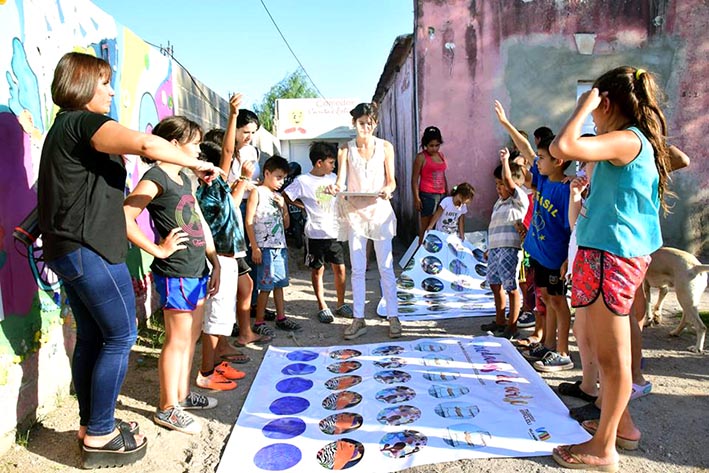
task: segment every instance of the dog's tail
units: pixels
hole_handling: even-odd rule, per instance
[[[708,272],[709,272],[709,265],[705,264],[701,264],[695,266],[690,269],[690,273],[692,274],[692,278],[695,277],[701,273]]]

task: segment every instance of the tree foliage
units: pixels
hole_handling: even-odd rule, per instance
[[[273,132],[273,125],[275,110],[276,99],[283,98],[315,98],[319,96],[310,84],[308,79],[304,72],[299,68],[274,85],[263,97],[261,103],[254,105],[254,112],[258,115],[261,125],[270,132]]]

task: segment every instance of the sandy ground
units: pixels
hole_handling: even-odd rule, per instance
[[[675,314],[680,309],[672,292],[666,301],[663,325],[646,329],[644,337],[645,374],[654,386],[652,394],[632,402],[630,411],[644,435],[638,451],[621,453],[621,471],[646,472],[696,472],[709,470],[708,426],[709,416],[709,355],[689,353],[685,348],[694,343],[694,333],[688,330],[678,338],[669,338],[668,333],[679,320]],[[219,406],[209,411],[192,411],[203,420],[204,428],[200,435],[190,436],[158,427],[151,421],[158,395],[157,368],[158,350],[135,347],[131,355],[128,375],[120,397],[116,416],[138,421],[149,442],[148,454],[139,464],[119,470],[126,472],[214,472],[222,452],[265,351],[258,348],[246,349],[253,361],[239,367],[249,374],[234,391],[209,394],[219,399]],[[57,409],[37,423],[30,432],[27,447],[16,446],[0,459],[0,471],[40,472],[73,471],[80,466],[80,454],[75,438],[78,421],[75,397],[66,397]],[[301,252],[294,250],[291,265],[291,286],[286,290],[287,312],[303,324],[304,330],[293,338],[280,331],[273,344],[277,346],[328,346],[342,343],[341,333],[348,321],[340,318],[330,325],[319,324],[313,315],[316,302],[310,286],[309,272],[295,261]],[[408,469],[407,473],[440,472],[493,472],[497,473],[562,471],[550,457],[526,459],[490,459],[447,462]],[[425,337],[468,336],[480,334],[479,325],[490,318],[461,318],[434,322],[426,320],[404,324],[404,339]],[[354,343],[374,343],[387,340],[387,326],[374,315],[374,302],[368,304],[369,332]],[[568,371],[542,375],[553,389],[563,380],[576,380],[580,375],[580,368]],[[369,265],[374,268],[367,273],[368,299],[373,300],[378,293],[376,265]],[[326,288],[328,299],[335,300],[331,274],[326,272]],[[584,403],[579,399],[563,398],[570,408]],[[709,292],[705,292],[701,310],[709,310]],[[578,368],[578,353],[574,344],[571,354]]]

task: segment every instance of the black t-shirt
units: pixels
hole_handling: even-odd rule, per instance
[[[42,233],[44,257],[48,260],[55,259],[83,246],[89,247],[112,264],[125,262],[128,247],[123,206],[126,172],[123,160],[120,156],[110,155],[94,150],[89,141],[101,126],[112,119],[106,116],[83,110],[59,111],[44,141],[39,170],[38,193],[39,226]]]
[[[191,181],[182,170],[179,174],[183,184],[176,183],[158,166],[153,166],[143,176],[141,180],[149,180],[157,184],[161,191],[147,206],[151,218],[160,237],[165,238],[172,229],[180,227],[189,237],[189,241],[185,242],[186,248],[177,251],[165,259],[155,259],[150,268],[162,277],[182,277],[197,278],[208,274],[208,268],[206,262],[206,246],[201,219],[195,208],[196,201],[192,193]]]

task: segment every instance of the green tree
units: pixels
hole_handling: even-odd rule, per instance
[[[300,68],[287,76],[275,85],[264,95],[260,104],[254,105],[254,111],[258,115],[261,125],[270,132],[273,132],[273,123],[275,112],[276,99],[285,98],[315,98],[319,96],[310,84],[308,78]]]

